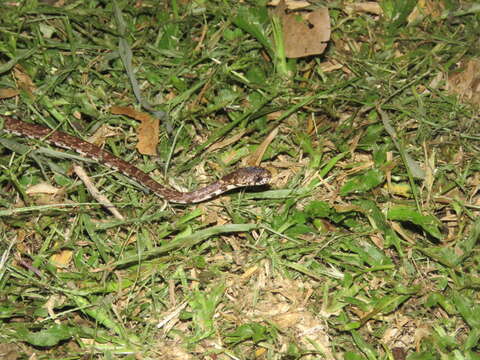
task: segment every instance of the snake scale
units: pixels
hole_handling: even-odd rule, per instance
[[[270,172],[264,168],[253,166],[240,168],[226,175],[209,185],[191,192],[182,192],[168,188],[156,181],[147,174],[131,164],[103,149],[81,139],[60,131],[55,131],[43,126],[29,123],[10,117],[4,117],[4,122],[3,131],[7,133],[29,138],[38,139],[52,144],[56,146],[74,151],[105,166],[113,169],[119,172],[147,188],[157,195],[170,202],[177,203],[189,204],[201,202],[214,198],[227,191],[242,187],[264,185],[270,182],[271,176]]]

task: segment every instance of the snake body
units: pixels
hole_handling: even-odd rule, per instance
[[[240,168],[224,176],[218,180],[207,186],[190,192],[182,192],[168,188],[156,181],[147,174],[133,165],[107,151],[95,145],[81,139],[60,131],[55,131],[43,126],[29,123],[10,117],[4,117],[4,122],[3,131],[9,133],[23,137],[38,139],[45,141],[59,147],[75,151],[87,158],[95,160],[101,164],[113,169],[132,179],[150,190],[155,194],[170,202],[188,204],[201,202],[214,198],[227,191],[242,187],[263,185],[269,183],[271,176],[270,172],[263,168],[255,166]]]

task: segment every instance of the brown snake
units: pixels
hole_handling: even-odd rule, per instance
[[[101,164],[113,169],[132,179],[150,190],[155,194],[170,202],[187,204],[205,201],[213,198],[227,191],[242,187],[263,185],[269,183],[271,176],[269,171],[260,167],[248,167],[240,168],[226,175],[218,180],[207,186],[191,192],[181,192],[165,187],[153,179],[147,174],[131,164],[102,149],[95,145],[60,131],[55,131],[42,126],[29,123],[9,117],[4,117],[4,122],[3,131],[12,134],[24,137],[38,139],[45,141],[59,147],[69,149],[77,152],[87,158],[97,161]]]

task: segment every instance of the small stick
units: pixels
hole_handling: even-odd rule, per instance
[[[124,218],[111,202],[108,198],[101,194],[99,190],[94,185],[85,171],[82,166],[78,165],[74,165],[73,170],[78,177],[82,180],[90,194],[101,204],[116,218],[120,220],[124,220]]]

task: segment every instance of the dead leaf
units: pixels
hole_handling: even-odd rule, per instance
[[[409,15],[407,19],[408,24],[416,23],[420,21],[426,17],[436,18],[440,17],[445,8],[444,4],[440,1],[436,0],[419,0],[413,11]]]
[[[244,281],[250,279],[254,274],[258,273],[259,269],[259,267],[258,265],[254,265],[254,266],[247,268],[242,275],[240,275],[241,280]]]
[[[118,135],[118,132],[116,131],[112,128],[107,125],[104,124],[97,129],[94,134],[93,134],[88,138],[88,142],[89,142],[98,146],[102,146],[107,138],[110,137]]]
[[[277,326],[281,329],[279,330],[285,331],[301,322],[303,317],[305,313],[301,311],[291,311],[283,313],[274,316],[273,319],[272,319],[276,326]]]
[[[31,186],[26,189],[26,194],[30,195],[43,194],[57,195],[58,193],[62,191],[62,190],[55,187],[47,183],[38,183],[38,184]]]
[[[50,259],[50,261],[55,267],[60,268],[67,268],[73,256],[73,251],[71,250],[63,250],[60,252],[52,255]]]
[[[156,148],[158,143],[159,135],[159,120],[152,117],[150,117],[142,122],[138,128],[137,133],[139,141],[137,145],[137,149],[141,154],[150,155],[157,155]]]
[[[125,115],[141,122],[141,123],[137,130],[137,134],[139,142],[136,147],[141,154],[148,155],[157,155],[156,148],[158,143],[159,135],[159,120],[150,116],[149,114],[137,111],[130,107],[111,106],[110,113],[118,115]]]
[[[225,164],[227,164],[231,163],[240,158],[241,158],[241,155],[239,155],[239,151],[235,149],[231,149],[231,150],[224,152],[221,156],[221,162]]]
[[[245,161],[248,165],[253,166],[258,166],[261,162],[263,156],[267,148],[276,136],[277,136],[278,132],[278,127],[274,128],[270,133],[262,142],[258,147],[255,152],[250,155]]]
[[[245,135],[246,131],[244,130],[222,141],[214,143],[209,147],[208,152],[212,152],[232,144],[236,142],[242,138]]]
[[[311,5],[308,1],[294,0],[295,1],[289,0],[285,0],[287,10],[293,10],[305,8],[310,6]],[[269,6],[278,6],[281,1],[282,0],[275,0],[268,3]]]
[[[60,319],[57,318],[55,311],[55,309],[61,307],[65,302],[65,297],[64,297],[60,295],[53,295],[49,297],[47,301],[43,306],[47,311],[51,318],[54,319],[55,323],[59,324],[61,323]]]
[[[36,91],[36,87],[29,75],[26,73],[23,67],[17,64],[13,69],[13,75],[17,82],[19,88],[20,88],[26,92],[32,97],[35,96],[32,94]]]
[[[407,198],[411,197],[412,194],[410,185],[407,183],[396,183],[392,182],[389,184],[384,185],[384,189],[385,187],[390,193]]]
[[[447,86],[447,90],[451,93],[459,95],[459,97],[476,105],[480,105],[480,59],[474,58],[462,63],[458,71],[448,76]]]
[[[20,358],[21,358],[21,347],[17,344],[9,343],[11,344],[0,344],[0,357],[5,360],[16,360]]]
[[[331,72],[342,68],[344,65],[335,61],[325,61],[327,62],[322,62],[320,65],[321,71],[325,73],[327,72]]]
[[[270,113],[266,115],[268,121],[276,120],[280,118],[282,116],[283,112],[281,111],[276,111],[271,113]]]
[[[281,1],[275,11],[275,14],[281,19],[284,38],[285,53],[288,58],[298,58],[308,56],[321,54],[325,49],[330,38],[331,31],[329,13],[327,8],[321,8],[311,12],[288,11],[285,1]]]
[[[350,15],[356,13],[368,13],[376,15],[382,15],[383,11],[381,7],[378,2],[374,2],[373,1],[369,2],[364,2],[348,4],[345,7],[345,12]]]
[[[19,93],[20,92],[16,89],[10,88],[3,88],[5,89],[0,89],[0,99],[5,99],[17,96]]]

